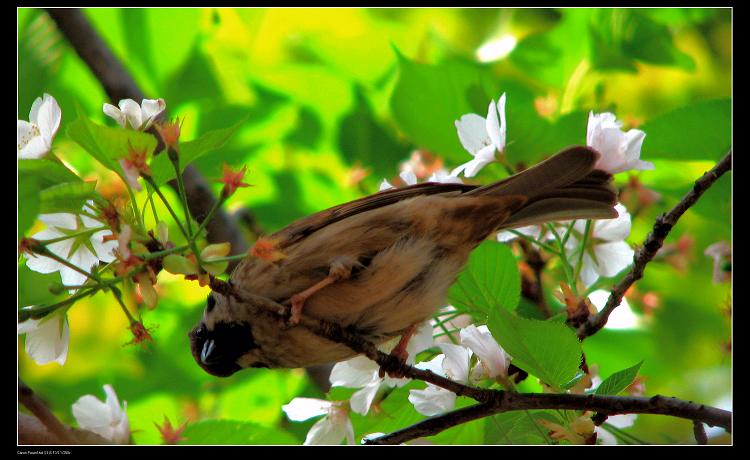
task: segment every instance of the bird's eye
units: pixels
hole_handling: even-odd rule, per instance
[[[206,312],[209,313],[213,310],[214,306],[215,308],[216,301],[213,295],[209,294],[207,301]]]

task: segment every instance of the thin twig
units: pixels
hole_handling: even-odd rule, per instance
[[[691,206],[695,204],[704,192],[726,172],[731,169],[732,152],[731,151],[709,171],[696,181],[693,187],[669,212],[658,217],[652,230],[634,256],[634,264],[631,270],[612,290],[605,307],[598,313],[592,316],[578,328],[577,334],[579,338],[583,339],[595,333],[605,325],[609,316],[621,302],[626,291],[638,280],[642,278],[646,266],[654,257],[662,246],[665,239],[679,219]]]
[[[693,430],[694,434],[697,444],[702,445],[706,445],[708,442],[708,438],[703,423],[699,422],[700,421],[693,420]]]
[[[80,9],[56,8],[47,8],[47,12],[77,53],[90,69],[102,86],[112,102],[128,98],[141,102],[145,95],[130,74],[93,27]],[[182,176],[186,191],[190,211],[197,220],[208,215],[217,200],[205,179],[191,164],[184,168]],[[211,243],[231,242],[232,254],[241,254],[249,249],[235,218],[220,209],[207,226],[207,239]],[[230,263],[228,270],[231,271],[237,263]],[[177,181],[171,181],[170,185],[177,188]],[[163,145],[161,139],[157,136],[158,144]]]

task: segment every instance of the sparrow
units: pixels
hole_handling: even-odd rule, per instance
[[[590,148],[579,146],[569,148],[528,169],[500,181],[484,186],[455,183],[424,183],[383,191],[312,214],[258,241],[250,254],[237,265],[227,281],[239,296],[226,296],[214,291],[208,297],[202,319],[188,334],[194,359],[207,373],[224,378],[244,368],[295,368],[346,360],[357,354],[349,348],[319,336],[298,324],[301,315],[334,322],[376,344],[402,337],[392,353],[405,357],[405,345],[416,327],[445,305],[446,293],[464,266],[472,250],[500,230],[554,221],[577,219],[605,219],[617,217],[616,198],[609,173],[593,168],[601,154]],[[271,319],[261,308],[267,300],[291,306],[290,321]]]

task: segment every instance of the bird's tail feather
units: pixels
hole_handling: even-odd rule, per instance
[[[502,196],[521,195],[527,198],[524,204],[508,219],[503,223],[501,228],[511,228],[562,220],[579,219],[605,219],[618,217],[614,207],[617,201],[617,195],[610,183],[613,176],[603,171],[593,169],[599,157],[599,153],[589,148],[579,146],[569,148],[530,168],[504,180],[478,188],[467,193],[474,195],[487,195]]]

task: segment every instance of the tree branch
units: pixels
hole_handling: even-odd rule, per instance
[[[377,438],[365,440],[365,444],[399,444],[421,437],[434,435],[457,425],[500,413],[518,410],[543,409],[574,410],[587,410],[609,415],[630,413],[667,415],[692,420],[699,425],[703,423],[713,426],[720,426],[731,433],[731,412],[716,408],[659,395],[651,397],[633,397],[567,394],[549,394],[496,392],[502,394],[494,401],[467,407],[421,421],[411,426]]]
[[[81,9],[49,8],[46,11],[55,22],[60,30],[100,83],[110,99],[115,103],[121,99],[129,98],[140,101],[144,98],[144,94],[121,62],[113,53],[86,18]],[[213,207],[216,199],[210,187],[199,171],[189,164],[182,173],[191,214],[198,220],[206,216]],[[210,243],[231,242],[231,254],[241,254],[249,249],[237,221],[223,210],[219,210],[207,227],[207,238]],[[231,262],[228,271],[232,269],[238,262]],[[169,184],[176,189],[176,183]]]
[[[313,318],[303,315],[299,324],[319,336],[347,346],[356,352],[363,354],[380,365],[383,370],[409,378],[421,380],[451,391],[460,396],[466,396],[482,403],[423,421],[406,429],[372,440],[367,443],[399,443],[422,436],[436,434],[455,425],[498,413],[515,410],[548,409],[591,410],[608,415],[632,413],[663,414],[693,420],[730,430],[731,412],[708,406],[662,396],[646,397],[626,397],[593,395],[529,393],[523,394],[475,387],[456,382],[427,370],[418,369],[402,362],[396,357],[382,352],[371,342],[333,322]],[[225,296],[233,296],[238,300],[258,308],[258,314],[266,316],[266,321],[277,323],[280,328],[285,328],[290,314],[289,308],[264,297],[239,292],[226,282],[211,278],[211,289]]]
[[[646,266],[654,257],[662,246],[665,239],[679,219],[702,195],[710,187],[726,172],[731,169],[732,152],[730,151],[713,168],[698,179],[691,190],[668,212],[658,217],[652,230],[634,256],[634,265],[630,272],[613,288],[606,304],[600,312],[590,317],[578,329],[577,334],[580,340],[594,334],[603,328],[614,309],[619,306],[626,291],[638,280],[642,278]]]

